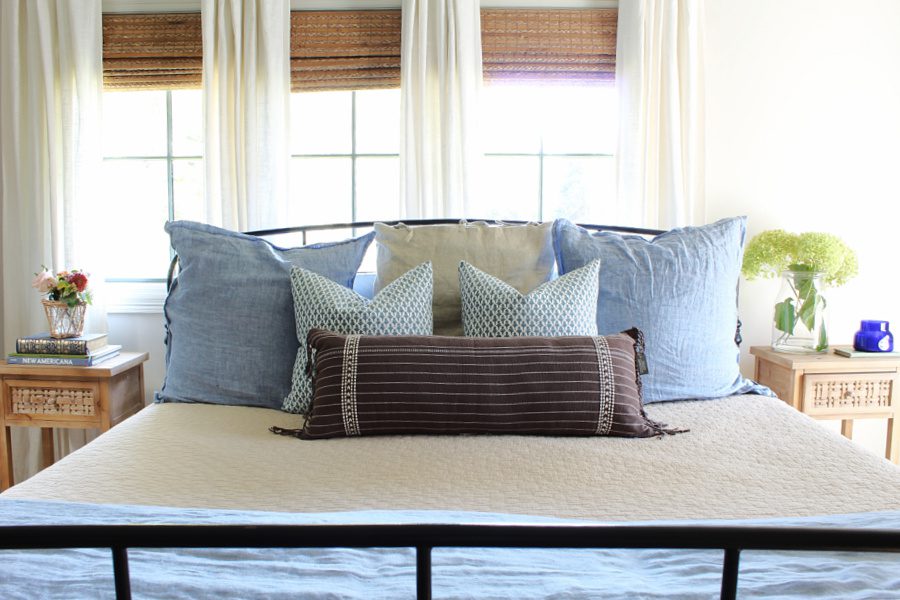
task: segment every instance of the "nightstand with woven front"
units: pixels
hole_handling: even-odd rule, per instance
[[[124,352],[95,366],[83,367],[31,365],[9,365],[0,360],[0,492],[13,484],[12,454],[10,427],[40,427],[42,431],[42,467],[53,464],[54,453],[52,428],[94,428],[105,431],[140,410],[144,405],[143,363],[149,358],[147,353]]]
[[[873,353],[872,357],[848,358],[834,354],[832,348],[826,353],[798,354],[775,352],[771,347],[751,347],[750,353],[755,356],[755,380],[769,387],[784,401],[798,410],[816,419],[841,419],[841,434],[848,438],[852,438],[853,420],[857,418],[886,418],[888,423],[885,456],[894,463],[900,463],[900,425],[897,421],[900,414],[900,400],[897,396],[897,386],[900,381],[900,358],[893,356],[883,356]]]

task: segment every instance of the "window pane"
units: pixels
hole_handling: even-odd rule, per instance
[[[355,221],[395,220],[400,218],[400,188],[399,159],[395,157],[380,157],[374,158],[362,157],[357,159],[357,170],[356,191],[357,207]]]
[[[399,154],[400,106],[400,91],[396,89],[389,90],[356,91],[356,134],[357,152],[365,154]]]
[[[337,229],[335,230],[313,231],[307,231],[304,239],[303,232],[295,232],[283,234],[264,236],[267,240],[276,245],[281,247],[288,248],[320,243],[327,242],[342,241],[354,237],[352,229]]]
[[[483,188],[484,195],[480,203],[471,211],[474,218],[493,218],[513,220],[536,220],[540,218],[540,159],[536,157],[485,157],[485,184]]]
[[[614,159],[610,157],[545,157],[544,174],[543,219],[566,218],[576,222],[589,223],[601,223],[604,219],[604,213],[609,214],[606,209],[615,198],[615,180]]]
[[[484,152],[490,153],[540,153],[540,140],[542,109],[539,96],[540,87],[531,87],[498,85],[485,87],[482,96],[483,107],[482,114]]]
[[[615,88],[608,86],[548,86],[542,89],[545,112],[543,119],[544,153],[589,154],[613,154],[616,146],[617,126],[617,116]]]
[[[352,108],[352,92],[308,92],[291,94],[291,126],[290,141],[292,154],[349,154],[351,150]]]
[[[134,92],[103,92],[103,112],[102,116],[103,156],[112,157],[130,156],[134,157],[165,156],[167,151],[166,93],[162,91],[138,91]]]
[[[203,179],[203,159],[174,159],[173,164],[173,191],[174,219],[183,220],[204,221]]]
[[[104,272],[108,278],[165,278],[169,260],[169,246],[168,237],[163,228],[167,218],[167,173],[165,160],[107,160],[103,162],[103,183],[102,206],[97,208],[96,219],[101,220],[106,236],[104,243],[112,250],[104,254],[105,258]]]
[[[172,116],[173,156],[203,156],[203,115],[202,90],[177,90],[172,92]]]
[[[290,225],[302,225],[345,222],[352,221],[352,212],[351,208],[352,162],[350,158],[293,158],[291,162],[290,185],[291,200],[288,211]]]

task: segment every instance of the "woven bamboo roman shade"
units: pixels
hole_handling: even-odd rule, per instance
[[[613,9],[482,9],[481,14],[484,78],[486,82],[532,81],[584,83],[613,82],[615,73],[617,11]],[[372,10],[368,11],[295,11],[291,13],[291,91],[378,89],[400,87],[401,18],[400,10]],[[196,13],[167,13],[163,14],[103,14],[103,53],[104,87],[108,89],[171,89],[200,88],[202,84],[202,36],[200,15]]]
[[[103,38],[103,80],[105,89],[132,90],[201,88],[202,82],[202,38],[200,13],[164,13],[160,14],[104,14],[102,30]]]
[[[399,10],[372,11],[296,11],[291,13],[291,91],[383,89],[400,87],[401,14]]]
[[[484,78],[487,83],[508,81],[551,82],[565,82],[581,84],[613,82],[615,75],[616,38],[618,11],[614,9],[580,9],[558,10],[532,9],[482,9],[481,16]]]

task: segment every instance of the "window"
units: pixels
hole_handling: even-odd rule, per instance
[[[373,220],[387,220],[399,218],[399,150],[400,94],[398,89],[293,93],[291,99],[291,164],[289,221],[293,224],[313,224]]]
[[[603,201],[615,192],[613,166],[617,113],[612,82],[615,66],[615,10],[483,9],[482,36],[484,55],[483,137],[485,156],[482,202],[471,216],[513,219],[550,219],[559,217],[591,222],[603,221]],[[104,15],[104,107],[102,217],[109,233],[103,241],[109,248],[106,278],[121,281],[158,281],[165,277],[169,247],[161,225],[167,218],[203,220],[202,99],[199,88],[202,63],[201,21],[198,14]],[[401,16],[399,10],[294,12],[291,16],[291,137],[289,225],[401,218],[399,158],[400,104],[399,80]],[[326,239],[313,233],[308,242]]]
[[[106,92],[103,96],[103,129],[102,206],[98,218],[104,220],[107,239],[103,241],[110,248],[104,270],[108,280],[164,279],[169,258],[168,237],[161,226],[169,219],[198,219],[201,213],[203,171],[201,90],[180,90],[175,91],[150,91]]]
[[[525,85],[487,85],[483,92],[485,164],[484,213],[477,216],[526,220],[549,220],[562,217],[578,222],[601,222],[603,218],[603,200],[615,195],[614,151],[616,144],[617,118],[615,89],[611,86]]]
[[[487,217],[548,220],[559,217],[586,222],[601,222],[604,200],[615,195],[614,152],[617,134],[616,96],[614,87],[617,11],[608,9],[570,10],[544,9],[483,9],[481,16],[484,77],[483,117],[485,126],[485,184]]]

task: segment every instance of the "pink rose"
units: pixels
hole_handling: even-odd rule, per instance
[[[56,278],[49,271],[43,271],[36,275],[32,282],[32,287],[36,289],[42,294],[49,293],[56,285]]]

